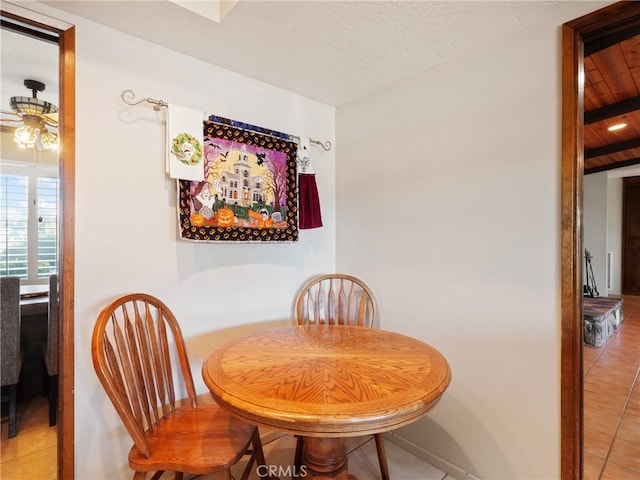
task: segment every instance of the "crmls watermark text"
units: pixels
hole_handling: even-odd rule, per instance
[[[297,467],[293,465],[281,466],[283,465],[259,465],[256,470],[256,472],[260,478],[274,476],[284,478],[303,478],[307,476],[307,467],[304,465]]]

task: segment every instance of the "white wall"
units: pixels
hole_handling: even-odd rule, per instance
[[[19,147],[13,140],[13,130],[0,132],[0,159],[3,161],[12,161],[24,163],[33,163],[51,165],[56,165],[58,161],[58,152],[54,150],[47,150],[41,151],[36,148],[32,148],[24,149]]]
[[[126,459],[131,442],[95,376],[89,352],[92,328],[100,309],[117,295],[142,290],[161,297],[179,318],[188,346],[198,393],[207,393],[200,374],[202,361],[218,342],[242,328],[256,328],[288,321],[296,289],[311,275],[335,270],[335,150],[326,153],[312,146],[312,156],[322,207],[324,228],[301,231],[298,243],[278,244],[199,244],[178,240],[175,182],[168,180],[164,172],[164,115],[144,106],[128,107],[119,98],[122,89],[132,89],[138,97],[150,97],[284,132],[335,142],[335,109],[59,11],[39,5],[38,9],[76,25],[76,238],[75,345],[75,472],[78,480],[131,478]]]
[[[583,240],[584,248],[592,254],[591,265],[597,290],[601,296],[607,296],[606,281],[607,224],[607,172],[601,172],[593,174],[585,175],[583,181]],[[586,268],[583,257],[583,263],[584,275],[586,275]],[[587,285],[587,277],[583,276],[583,283]]]
[[[567,2],[566,16],[531,28],[337,109],[337,270],[359,275],[370,284],[379,302],[382,327],[419,338],[439,349],[451,363],[453,381],[439,404],[423,419],[397,432],[397,440],[446,470],[488,479],[557,479],[560,475],[560,318],[561,38],[560,25],[600,6]]]
[[[610,270],[610,284],[607,293],[614,295],[621,295],[622,244],[623,212],[623,182],[622,178],[610,178],[608,175],[607,188],[607,253],[611,253],[611,267],[607,264],[606,268]],[[608,271],[604,280],[606,281],[609,276]]]
[[[583,185],[583,216],[584,244],[593,256],[592,265],[596,286],[600,296],[615,295],[621,295],[622,241],[622,178],[626,175],[621,171],[611,171],[585,175]],[[611,288],[608,288],[609,267],[611,269]],[[611,253],[611,268],[607,258],[607,253]]]
[[[607,294],[618,295],[622,294],[622,241],[623,219],[623,177],[640,176],[640,166],[636,165],[607,171],[606,219],[607,231],[606,236],[607,252],[612,254],[611,259],[611,284]]]

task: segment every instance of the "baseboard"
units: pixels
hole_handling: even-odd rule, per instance
[[[458,480],[480,480],[479,478],[452,464],[438,456],[426,450],[398,435],[393,432],[388,432],[383,435],[385,439],[391,442],[433,466]]]

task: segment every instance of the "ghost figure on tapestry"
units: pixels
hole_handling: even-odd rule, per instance
[[[206,220],[212,219],[215,214],[215,204],[218,197],[217,193],[212,194],[213,185],[205,181],[206,182],[196,182],[196,194],[193,201],[194,210],[201,214]]]

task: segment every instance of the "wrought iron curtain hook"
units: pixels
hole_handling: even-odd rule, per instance
[[[121,97],[124,103],[128,105],[134,106],[144,102],[152,104],[155,111],[159,111],[161,108],[169,106],[162,100],[157,100],[150,98],[145,98],[135,101],[135,94],[131,89],[126,89],[121,92]]]
[[[321,146],[325,151],[329,151],[331,149],[332,145],[330,141],[325,141],[324,143],[318,140],[310,139],[310,142]]]

